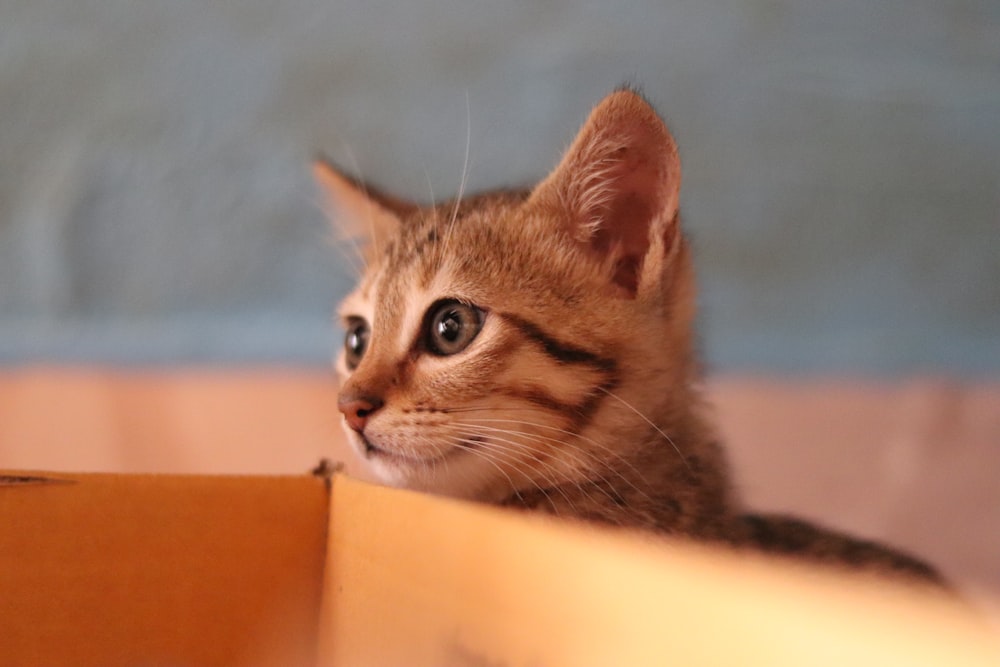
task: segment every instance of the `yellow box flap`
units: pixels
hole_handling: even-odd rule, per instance
[[[836,576],[792,564],[714,551],[694,544],[641,538],[412,493],[376,487],[346,478],[334,480],[320,656],[325,667],[545,666],[549,667],[697,665],[701,666],[918,665],[1000,665],[1000,646],[983,621],[954,601],[859,577]]]

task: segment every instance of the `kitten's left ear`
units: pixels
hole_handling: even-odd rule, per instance
[[[397,232],[401,220],[416,210],[417,206],[385,194],[346,175],[325,158],[319,157],[313,161],[312,169],[314,178],[322,193],[325,211],[343,239],[365,239],[376,248],[382,245],[385,239]]]
[[[570,236],[586,246],[601,260],[610,263],[614,282],[630,296],[636,295],[646,269],[658,271],[665,256],[675,244],[681,174],[680,163],[673,137],[653,108],[638,94],[630,90],[619,90],[607,97],[593,110],[559,165],[532,193],[530,200],[551,210],[567,224]]]

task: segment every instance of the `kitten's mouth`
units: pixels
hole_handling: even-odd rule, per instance
[[[364,449],[364,454],[367,459],[378,458],[399,463],[410,465],[422,465],[433,464],[460,454],[464,451],[460,448],[449,448],[446,452],[426,457],[414,456],[382,448],[374,444],[360,432],[358,436]]]

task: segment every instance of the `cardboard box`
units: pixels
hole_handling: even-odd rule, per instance
[[[374,486],[346,478],[93,475],[0,472],[0,665],[189,665],[488,666],[733,665],[1000,665],[1000,645],[987,623],[955,602],[858,578],[839,577],[793,565],[711,551],[703,547],[600,530]]]

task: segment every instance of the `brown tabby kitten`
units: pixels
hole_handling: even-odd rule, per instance
[[[681,170],[674,139],[651,106],[635,92],[620,89],[597,105],[556,169],[531,191],[489,193],[424,208],[369,190],[320,161],[315,173],[337,218],[365,226],[367,266],[358,286],[339,309],[348,334],[337,367],[343,381],[339,403],[350,442],[373,474],[385,484],[604,523],[724,542],[872,570],[935,580],[933,569],[902,554],[788,518],[742,514],[732,489],[726,460],[701,398],[699,367],[692,342],[695,290],[690,249],[679,227],[678,204]]]

